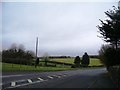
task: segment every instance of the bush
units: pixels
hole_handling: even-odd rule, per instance
[[[76,68],[76,65],[71,65],[71,68]]]
[[[4,58],[3,56],[2,61],[3,62],[8,63],[21,64],[28,65],[32,65],[32,59],[19,58]]]
[[[74,61],[75,66],[78,67],[80,66],[80,61],[81,61],[79,56],[76,56],[75,60]]]
[[[81,65],[84,66],[88,66],[90,62],[90,60],[88,54],[87,55],[86,51],[82,57],[82,60]]]
[[[101,49],[99,50],[99,54],[100,62],[105,65],[106,65],[105,55],[104,55],[106,50],[111,47],[109,46],[111,45],[102,45]]]
[[[101,50],[99,52],[100,59],[103,64],[108,67],[111,66],[115,65],[119,65],[120,63],[120,49],[117,49],[117,50],[114,48],[108,45],[103,46],[105,45],[103,45],[101,48]]]
[[[113,48],[108,48],[105,52],[105,57],[107,66],[111,66],[120,64],[120,49],[117,49],[117,50]]]
[[[19,64],[26,64],[24,65],[28,64],[31,65],[32,63],[32,59],[33,59],[35,55],[34,56],[34,52],[26,50],[25,50],[23,45],[21,45],[18,47],[14,45],[15,46],[11,46],[11,48],[7,50],[3,50],[2,53],[2,62],[10,63]]]

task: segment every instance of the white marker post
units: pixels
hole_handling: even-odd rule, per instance
[[[38,38],[37,36],[36,43],[36,58],[37,60],[37,56],[38,46]]]
[[[120,8],[120,0],[118,3],[118,8]]]
[[[38,36],[36,39],[36,58],[35,65],[35,69],[37,66],[37,62],[36,64],[37,59],[38,47]]]

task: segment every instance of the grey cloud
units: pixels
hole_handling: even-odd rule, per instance
[[[103,42],[102,40],[97,37],[97,30],[96,25],[99,24],[99,18],[105,18],[104,15],[104,11],[108,9],[108,7],[112,7],[112,4],[92,3],[5,3],[3,9],[3,37],[3,44],[4,48],[8,48],[12,43],[24,44],[26,48],[35,51],[35,45],[36,37],[39,37],[39,54],[40,56],[46,52],[51,55],[73,55],[73,56],[77,55],[81,55],[86,51],[91,54],[98,54],[98,50]],[[91,12],[88,11],[90,10]]]

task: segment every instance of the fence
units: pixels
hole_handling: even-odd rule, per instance
[[[47,63],[58,64],[70,66],[74,65],[73,64],[61,62],[51,61],[47,61]],[[46,62],[44,61],[39,61],[42,62]]]

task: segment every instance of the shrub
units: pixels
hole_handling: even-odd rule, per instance
[[[120,64],[120,49],[117,49],[117,50],[109,45],[103,45],[101,48],[101,50],[99,52],[100,59],[103,64],[108,67],[111,66]]]
[[[100,62],[105,65],[106,65],[105,55],[104,55],[106,50],[111,47],[109,46],[111,45],[102,45],[101,49],[99,50],[99,54]]]
[[[27,64],[31,65],[32,64],[32,60],[34,56],[34,52],[26,50],[25,51],[22,45],[20,46],[22,47],[18,47],[14,45],[15,46],[11,46],[11,48],[7,50],[3,50],[2,53],[2,62],[10,63],[19,64]]]
[[[80,66],[80,57],[78,56],[77,55],[74,61],[75,66],[78,67]]]
[[[87,55],[86,51],[82,57],[82,63],[81,61],[82,66],[88,66],[90,62],[90,60],[88,54]]]

